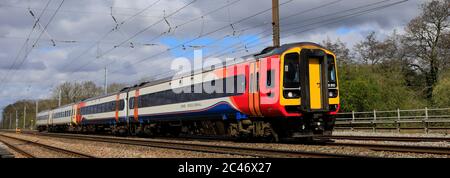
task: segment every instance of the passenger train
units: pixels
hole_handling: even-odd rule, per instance
[[[169,78],[151,82],[146,82],[130,87],[125,88],[115,93],[88,99],[74,103],[51,110],[38,113],[36,125],[39,131],[60,132],[106,132],[118,135],[128,135],[151,136],[170,135],[174,136],[183,135],[218,136],[240,138],[259,138],[277,141],[281,139],[312,138],[316,136],[331,135],[335,120],[335,116],[340,107],[336,57],[332,52],[315,43],[303,42],[283,45],[279,47],[268,47],[258,54],[247,56],[244,60],[206,71],[192,72],[182,76]],[[231,92],[219,92],[207,93],[202,88],[207,85],[235,89]],[[218,77],[214,80],[206,80],[202,77],[212,74]],[[183,90],[183,92],[175,92],[174,88]],[[194,92],[198,87],[200,92]]]

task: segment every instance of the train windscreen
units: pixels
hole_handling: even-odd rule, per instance
[[[298,53],[290,53],[285,55],[284,62],[284,80],[283,84],[284,88],[284,97],[287,98],[299,98],[300,96],[300,57]]]
[[[334,57],[330,55],[327,56],[328,62],[328,87],[331,88],[336,88],[337,86],[336,68],[335,61],[334,62]]]

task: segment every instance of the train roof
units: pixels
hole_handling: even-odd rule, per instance
[[[315,46],[319,48],[322,48],[327,49],[322,46],[316,43],[308,42],[298,42],[300,43],[295,43],[285,44],[279,47],[268,47],[261,51],[261,53],[255,55],[255,57],[260,58],[266,57],[268,56],[281,54],[287,50],[291,49],[290,48],[302,46]]]
[[[279,47],[268,47],[264,49],[259,53],[249,55],[240,57],[244,61],[236,62],[232,62],[231,64],[225,65],[226,63],[222,63],[222,66],[227,67],[231,65],[239,64],[245,62],[247,62],[273,55],[281,54],[285,51],[293,47],[306,46],[315,46],[319,48],[325,48],[317,43],[307,42],[301,42],[295,43],[285,44]],[[150,81],[144,82],[130,86],[124,88],[119,91],[110,94],[102,95],[82,100],[82,102],[85,102],[103,98],[115,95],[139,88],[156,85],[159,84],[170,81],[175,78],[171,77],[167,77],[161,79]],[[174,79],[179,79],[185,77],[190,76],[201,73],[209,72],[210,70],[205,71],[201,69],[183,74],[179,77]],[[66,106],[62,106],[54,109],[62,108]],[[67,105],[72,105],[76,103],[74,103]]]
[[[38,115],[41,114],[45,114],[46,112],[49,113],[47,112],[52,111],[48,109],[46,110],[40,111],[39,110]]]
[[[285,51],[293,47],[306,46],[315,46],[319,48],[322,48],[327,49],[322,46],[316,43],[308,42],[297,42],[299,43],[295,43],[285,44],[279,47],[268,47],[264,49],[259,53],[252,54],[245,56],[239,57],[244,60],[236,63],[228,63],[228,65],[224,62],[223,61],[222,66],[227,67],[233,65],[251,61],[269,56],[274,55],[281,54]],[[156,85],[159,84],[170,81],[173,79],[178,79],[190,76],[201,73],[203,73],[211,71],[212,70],[205,70],[207,71],[200,69],[194,71],[185,73],[176,78],[170,77],[166,77],[161,79],[155,80],[149,82],[145,82],[128,87],[125,88],[120,91],[127,91],[132,90],[138,88]]]
[[[89,98],[82,100],[82,102],[86,102],[91,101],[98,99],[106,98],[107,97],[116,95],[122,93],[123,88],[121,91],[117,92],[110,93],[108,94],[100,95],[95,97]]]
[[[66,104],[61,106],[50,109],[42,110],[44,111],[39,111],[38,114],[41,113],[49,112],[54,110],[59,109],[70,106],[75,104],[77,103],[69,103],[71,104]]]

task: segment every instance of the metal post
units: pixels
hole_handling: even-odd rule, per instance
[[[38,109],[38,104],[39,100],[36,100],[36,105],[35,114],[35,118],[36,119],[32,120],[31,124],[30,129],[33,129],[31,128],[35,126],[35,121],[37,121]]]
[[[400,121],[401,117],[400,113],[400,109],[398,107],[397,112],[397,125],[396,123],[397,128],[397,132],[400,133],[400,123],[401,125]]]
[[[23,121],[23,129],[25,129],[26,123],[26,105],[24,105],[24,114],[23,118],[24,116]]]
[[[9,123],[9,128],[7,129],[11,129],[12,127],[12,115],[10,112]]]
[[[17,132],[18,126],[18,112],[16,108],[15,112],[16,110],[16,118],[15,122],[16,120],[15,125],[15,129]]]
[[[105,96],[108,92],[108,88],[107,77],[107,69],[106,66],[104,70],[105,74],[104,73],[105,77],[104,75],[105,79],[103,80],[105,80],[104,83],[104,90]]]
[[[428,120],[427,122],[428,118],[428,109],[429,108],[425,107],[425,117],[423,121],[424,125],[424,130],[425,134],[428,134]]]
[[[376,132],[376,110],[374,110],[373,117],[374,115],[373,124],[373,132]]]
[[[353,110],[352,112],[352,118],[351,127],[351,131],[355,131],[354,130],[353,124],[355,120],[355,114]]]
[[[59,93],[58,106],[59,108],[61,105],[61,99],[62,95],[61,97],[62,93],[62,91],[63,90],[59,89]]]
[[[273,24],[272,22],[273,30],[273,46],[275,47],[279,47],[280,45],[280,32],[279,15],[279,0],[272,0],[272,12]]]

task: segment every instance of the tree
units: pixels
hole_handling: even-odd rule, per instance
[[[109,85],[108,88],[108,93],[112,93],[117,92],[126,87],[127,86],[126,84],[118,83],[113,83]]]
[[[446,108],[450,106],[450,70],[447,71],[447,72],[443,74],[441,78],[437,83],[434,91],[433,92],[434,97],[433,98],[434,104],[439,107],[444,107]]]
[[[403,76],[398,71],[374,72],[372,68],[379,67],[365,64],[352,64],[346,67],[347,71],[344,73],[341,72],[340,79],[340,87],[342,109],[344,112],[353,111],[369,111],[374,109],[379,110],[391,110],[399,108],[419,108],[423,106],[421,98],[412,90],[404,84]]]
[[[339,39],[336,40],[336,42],[331,41],[328,37],[327,40],[322,42],[322,45],[327,49],[331,51],[336,55],[337,61],[338,66],[346,65],[352,63],[352,57],[350,53],[350,49],[348,49],[345,43],[344,43]]]
[[[61,103],[62,105],[67,104],[73,102],[77,99],[80,94],[80,86],[76,85],[73,85],[73,84],[69,82],[66,82],[56,87],[53,91],[52,97],[54,100],[58,100],[59,99],[60,91],[61,93]]]
[[[366,36],[365,40],[360,42],[361,43],[356,44],[354,49],[360,62],[364,64],[369,64],[374,65],[379,63],[382,61],[385,51],[381,50],[383,49],[382,43],[376,39],[376,34],[375,32],[371,32]]]
[[[448,42],[450,23],[449,18],[450,2],[446,0],[434,0],[430,2],[424,3],[421,7],[422,12],[421,15],[413,19],[407,26],[403,42],[406,48],[413,59],[410,65],[412,67],[425,75],[426,80],[425,91],[426,98],[430,101],[433,97],[433,91],[439,75],[439,71],[445,67],[449,61],[448,56],[449,53]]]
[[[25,128],[30,128],[30,127],[33,123],[30,122],[35,118],[35,101],[29,100],[21,100],[16,102],[5,107],[2,114],[4,116],[3,119],[8,119],[3,121],[7,122],[6,124],[8,128],[10,120],[12,128],[15,128],[16,124],[16,109],[17,111],[17,124],[18,128],[23,128],[24,124],[24,120],[25,122]],[[24,116],[24,115],[24,110],[25,108],[26,116]]]
[[[86,82],[79,83],[75,82],[75,83],[66,82],[60,85],[53,90],[52,98],[55,100],[59,100],[59,93],[61,90],[61,104],[63,105],[71,103],[78,102],[85,99],[101,95],[103,91],[102,87],[98,87],[94,82],[90,81],[86,81]]]
[[[96,85],[94,82],[90,81],[86,81],[82,83],[81,98],[81,99],[85,99],[98,96],[104,94],[104,89],[101,87]]]

